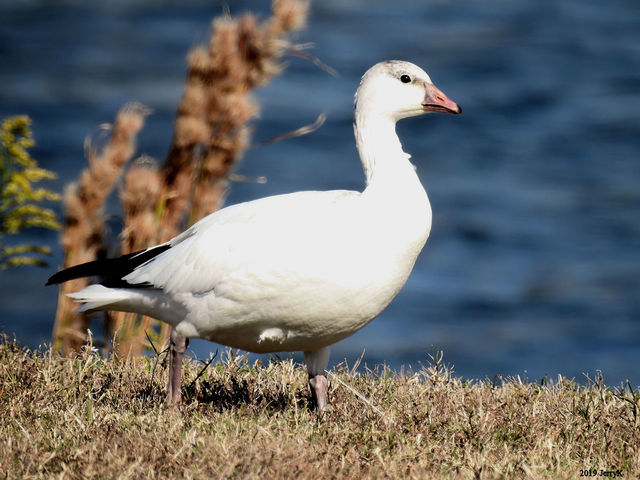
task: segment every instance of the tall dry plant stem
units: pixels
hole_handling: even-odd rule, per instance
[[[228,187],[227,174],[249,145],[250,130],[247,123],[258,115],[259,106],[250,93],[252,89],[265,83],[282,70],[281,57],[291,45],[283,36],[305,25],[309,3],[293,0],[278,0],[273,3],[272,16],[260,24],[252,14],[245,14],[237,20],[226,16],[213,20],[209,46],[197,46],[187,56],[188,68],[183,96],[178,106],[173,139],[167,158],[160,172],[162,183],[155,211],[160,213],[156,237],[149,236],[146,224],[141,228],[125,223],[126,243],[122,245],[123,254],[156,243],[167,241],[189,225],[221,207]],[[166,343],[171,329],[165,324],[133,314],[111,313],[111,330],[116,334],[115,352],[122,357],[139,354],[147,345],[147,337],[160,345]],[[125,201],[130,188],[136,188],[133,179],[127,181],[123,203],[125,218],[129,218],[128,208],[138,208],[137,202]]]
[[[309,2],[290,0],[277,0],[273,3],[272,16],[260,24],[252,14],[245,14],[237,20],[226,16],[214,19],[209,45],[196,47],[188,54],[188,70],[184,93],[178,108],[173,140],[163,171],[165,181],[163,219],[158,240],[165,241],[181,231],[185,226],[220,208],[228,185],[227,176],[230,169],[248,147],[250,134],[248,122],[257,116],[260,107],[250,94],[251,90],[266,83],[283,69],[280,59],[291,45],[285,38],[286,34],[305,27]]]
[[[247,13],[236,19],[225,16],[213,20],[209,45],[192,48],[187,57],[188,67],[184,92],[177,109],[173,138],[166,161],[160,169],[135,163],[125,176],[124,187],[120,193],[125,221],[120,248],[123,254],[169,240],[187,226],[219,208],[223,203],[228,184],[229,171],[250,144],[250,129],[248,124],[259,112],[258,102],[251,96],[251,90],[265,83],[283,69],[281,58],[292,45],[285,37],[290,32],[303,28],[306,22],[309,2],[300,0],[274,0],[271,17],[261,22],[253,15]],[[84,173],[79,187],[71,187],[67,195],[68,220],[63,242],[65,250],[65,266],[95,259],[102,238],[102,204],[107,195],[99,193],[89,198],[94,188],[88,188],[85,194],[78,193],[88,175],[95,182],[96,174]],[[147,345],[147,334],[156,344],[164,344],[170,333],[166,325],[138,315],[111,312],[107,317],[107,335],[115,338],[114,350],[117,356],[124,357],[139,354]],[[60,292],[55,332],[56,346],[64,345],[64,351],[77,350],[83,342],[87,324],[85,318],[71,313],[72,307],[64,294],[85,287],[85,279],[66,283]],[[108,188],[101,185],[97,192],[110,191],[115,180],[122,172],[123,161],[109,172]],[[112,144],[122,137],[117,131],[118,121],[102,159]],[[97,162],[90,159],[91,172]]]
[[[125,175],[124,186],[119,193],[124,215],[124,226],[121,236],[120,250],[124,253],[128,253],[143,249],[155,243],[157,235],[157,203],[163,186],[161,174],[152,162],[142,159],[134,163]],[[124,358],[141,352],[143,346],[142,337],[145,331],[149,331],[154,341],[160,344],[171,333],[168,325],[158,322],[153,326],[151,318],[129,313],[109,311],[106,317],[106,334],[108,338],[115,339],[114,351],[117,357]]]
[[[80,180],[67,186],[64,193],[65,219],[62,240],[65,267],[93,260],[103,246],[104,222],[103,205],[119,177],[127,161],[131,159],[135,151],[135,142],[137,134],[143,126],[147,110],[139,104],[128,104],[120,110],[113,125],[111,135],[106,145],[99,151],[93,148],[89,141],[87,151],[89,167],[82,172]],[[84,288],[88,284],[88,279],[76,279],[60,286],[58,298],[58,308],[56,314],[53,333],[53,344],[55,348],[67,353],[79,350],[85,341],[88,322],[86,315],[74,313],[76,306],[65,294]]]

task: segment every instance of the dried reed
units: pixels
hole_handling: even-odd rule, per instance
[[[175,235],[185,226],[184,222],[193,222],[218,209],[222,204],[227,187],[227,174],[249,144],[250,131],[247,123],[259,113],[259,106],[249,93],[252,89],[265,83],[283,69],[279,59],[292,44],[282,37],[291,31],[301,29],[305,25],[308,3],[294,0],[278,0],[273,3],[273,16],[260,24],[252,14],[245,14],[237,20],[224,16],[214,20],[208,47],[200,46],[193,49],[188,56],[188,71],[184,94],[179,106],[171,149],[164,167],[165,182],[163,223],[159,240],[163,241]]]
[[[128,253],[142,249],[154,243],[157,235],[157,202],[163,186],[161,174],[153,163],[142,160],[133,164],[125,176],[124,188],[120,192],[120,198],[124,214],[124,226],[121,236],[120,249],[122,253]],[[114,350],[117,357],[123,358],[141,353],[143,346],[141,339],[147,331],[156,343],[161,344],[170,332],[170,326],[156,321],[157,325],[152,325],[151,318],[129,313],[108,311],[106,318],[106,334],[108,338],[115,339]]]
[[[252,89],[265,83],[284,68],[280,59],[292,44],[283,37],[290,32],[302,28],[305,24],[309,3],[302,0],[274,0],[272,8],[272,16],[261,23],[248,12],[236,20],[225,15],[214,20],[208,46],[197,46],[189,52],[184,93],[177,110],[173,138],[166,161],[160,170],[136,165],[127,173],[121,195],[124,217],[121,252],[126,253],[168,240],[188,225],[216,210],[222,205],[227,188],[229,171],[249,145],[250,130],[247,123],[258,115],[259,106],[250,93]],[[103,225],[102,205],[117,178],[122,174],[122,167],[133,153],[133,143],[129,141],[127,150],[122,146],[121,141],[132,139],[122,132],[121,111],[108,145],[96,160],[89,156],[90,169],[83,174],[79,185],[70,187],[66,193],[67,223],[63,239],[65,266],[91,260],[95,257],[101,245]],[[109,314],[106,333],[117,336],[115,350],[120,357],[139,354],[147,343],[145,332],[150,329],[157,334],[151,337],[160,344],[165,342],[169,333],[168,328],[150,319],[128,314]],[[54,333],[54,345],[66,352],[79,349],[83,342],[87,324],[86,318],[71,313],[73,307],[64,294],[85,287],[86,279],[66,283],[61,289]]]
[[[66,267],[95,259],[103,244],[104,224],[103,205],[120,175],[125,164],[134,155],[136,135],[143,126],[147,110],[139,104],[127,104],[119,111],[109,140],[102,150],[87,148],[89,167],[83,171],[78,182],[68,185],[64,192],[65,218],[64,229],[61,240],[64,252],[64,266]],[[80,289],[87,285],[88,279],[78,279],[65,283],[60,287],[53,333],[53,341],[54,347],[67,353],[78,350],[84,344],[88,321],[86,315],[74,313],[75,306],[66,294]]]
[[[267,82],[271,77],[281,71],[279,60],[291,44],[283,38],[284,34],[304,26],[309,4],[293,0],[279,0],[273,3],[273,16],[260,24],[252,14],[245,14],[237,20],[224,16],[214,20],[208,47],[198,46],[191,50],[187,58],[188,68],[183,96],[178,107],[172,144],[161,174],[164,180],[156,208],[161,213],[156,237],[136,238],[137,232],[147,232],[125,223],[125,232],[129,234],[129,245],[123,245],[123,254],[132,251],[132,244],[139,248],[170,239],[187,226],[221,207],[228,187],[227,174],[249,145],[249,131],[248,122],[258,114],[258,103],[249,95],[252,89]],[[122,356],[138,355],[147,344],[147,335],[151,331],[151,338],[160,345],[166,343],[170,332],[166,325],[135,315],[116,314],[109,317],[113,319],[111,329],[118,332],[116,352]],[[125,212],[131,203],[122,202]],[[132,182],[128,187],[136,188]]]

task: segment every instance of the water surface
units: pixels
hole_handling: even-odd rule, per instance
[[[267,176],[268,184],[234,184],[227,200],[231,203],[303,189],[362,189],[363,175],[357,159],[351,129],[352,96],[363,72],[377,61],[393,58],[407,59],[424,67],[438,86],[463,107],[463,115],[408,119],[397,130],[429,193],[434,213],[432,234],[407,285],[390,307],[365,329],[334,347],[332,365],[345,358],[352,362],[366,349],[363,361],[370,365],[384,362],[394,368],[426,362],[428,354],[441,349],[458,374],[471,379],[516,374],[535,379],[559,373],[582,380],[582,374],[603,370],[607,383],[640,382],[640,96],[640,5],[629,1],[520,1],[330,1],[314,2],[309,27],[295,41],[315,43],[313,53],[341,73],[335,79],[302,59],[290,58],[286,73],[258,92],[263,111],[255,126],[256,142],[313,121],[322,110],[328,113],[326,125],[312,135],[249,151],[236,171],[247,176]],[[52,186],[59,191],[84,168],[82,139],[99,124],[112,120],[120,105],[138,100],[154,110],[139,138],[139,151],[162,161],[170,141],[175,108],[182,91],[187,49],[207,40],[210,20],[224,9],[221,2],[177,1],[50,2],[35,0],[0,4],[0,116],[30,114],[37,143],[32,153],[42,166],[57,171],[60,177]],[[49,341],[56,302],[56,289],[41,286],[62,261],[58,245],[49,269],[22,269],[0,274],[0,328],[32,346]],[[266,15],[269,1],[227,2],[232,13],[249,10]],[[23,234],[14,240],[56,242],[57,233],[40,231]],[[201,341],[192,343],[195,354],[205,358],[217,345]]]

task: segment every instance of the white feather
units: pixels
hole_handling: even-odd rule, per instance
[[[80,303],[84,303],[75,311],[78,313],[92,310],[96,310],[106,306],[111,306],[122,300],[127,299],[130,293],[125,290],[108,288],[98,284],[94,284],[87,287],[80,291],[68,294],[66,295],[69,297]]]
[[[152,288],[120,289],[92,286],[70,296],[84,304],[82,310],[105,308],[143,313],[172,324],[182,335],[201,337],[231,346],[257,352],[292,350],[316,351],[350,335],[368,323],[384,309],[404,285],[429,234],[431,223],[431,210],[427,196],[395,132],[395,120],[420,112],[424,89],[398,81],[400,71],[430,84],[429,76],[415,65],[397,62],[376,65],[364,77],[356,98],[355,127],[357,145],[367,176],[367,188],[362,192],[345,191],[303,192],[266,198],[225,208],[206,217],[170,241],[170,248],[134,270],[123,279],[132,284],[150,284]]]

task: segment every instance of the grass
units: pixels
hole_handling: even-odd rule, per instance
[[[185,363],[184,405],[173,409],[163,407],[166,370],[162,356],[133,358],[123,362],[103,359],[89,349],[70,359],[47,350],[28,351],[5,339],[0,342],[0,466],[8,478],[108,479],[169,478],[510,478],[637,478],[640,473],[640,393],[629,388],[608,389],[599,377],[582,386],[563,378],[541,385],[512,378],[497,382],[467,381],[454,377],[439,357],[415,373],[393,373],[385,369],[359,374],[345,367],[334,370],[331,380],[329,413],[322,419],[310,410],[305,369],[289,360],[250,364],[243,355],[206,368],[192,360]],[[355,389],[367,399],[363,400],[350,391]]]

